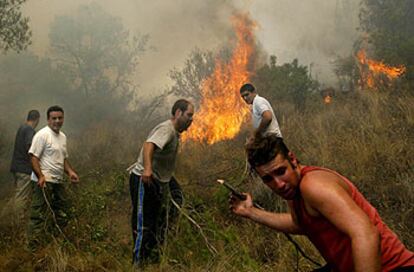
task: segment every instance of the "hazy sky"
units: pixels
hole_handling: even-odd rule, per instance
[[[70,0],[30,0],[24,5],[23,13],[30,17],[30,24],[33,34],[32,50],[39,54],[45,54],[48,49],[48,38],[49,26],[56,16],[69,15],[75,11],[80,4],[98,3],[109,13],[117,17],[121,17],[125,27],[131,31],[150,35],[150,44],[156,49],[147,52],[142,59],[136,77],[143,93],[158,93],[168,84],[168,71],[183,64],[189,53],[195,48],[215,50],[227,41],[227,34],[230,27],[230,16],[235,9],[250,13],[253,19],[257,21],[259,27],[256,33],[258,40],[267,53],[277,55],[279,64],[298,57],[300,63],[308,65],[312,63],[312,74],[328,85],[335,83],[331,73],[331,62],[336,56],[350,54],[358,25],[358,0],[237,0],[231,1],[221,0],[154,0],[150,1],[138,0]]]

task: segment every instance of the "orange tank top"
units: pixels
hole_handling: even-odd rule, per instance
[[[299,198],[293,201],[293,206],[298,219],[299,223],[305,234],[319,251],[324,258],[334,271],[346,272],[353,271],[353,264],[351,242],[350,238],[339,230],[327,220],[323,217],[315,217],[311,216],[306,212],[303,200],[300,196]],[[381,253],[382,271],[387,272],[400,267],[410,266],[414,265],[414,253],[406,249],[405,247],[395,234],[383,223],[377,211],[364,197],[348,179],[331,170],[323,168],[310,166],[305,166],[301,171],[302,179],[308,172],[318,170],[327,171],[338,176],[347,183],[351,190],[353,199],[361,209],[365,212],[372,222],[377,228],[381,236]]]

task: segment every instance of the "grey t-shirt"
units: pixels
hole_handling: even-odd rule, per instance
[[[179,133],[175,129],[171,120],[168,120],[161,123],[154,128],[150,133],[146,141],[155,144],[156,147],[153,154],[152,167],[153,174],[155,178],[162,182],[169,182],[174,172],[177,154],[179,143]],[[135,175],[142,175],[144,168],[143,151],[142,147],[136,164],[132,171]]]
[[[30,159],[28,152],[29,148],[30,148],[35,131],[32,127],[26,124],[22,124],[18,130],[16,135],[13,155],[11,165],[10,171],[15,173],[18,172],[18,173],[31,174],[32,170]]]

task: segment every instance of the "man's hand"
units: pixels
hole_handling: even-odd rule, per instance
[[[30,154],[31,163],[33,171],[34,171],[37,178],[38,178],[38,182],[37,185],[41,188],[45,187],[46,183],[46,179],[41,170],[40,163],[40,159],[35,156],[36,155]]]
[[[262,138],[262,134],[260,130],[256,129],[253,134],[254,138],[258,139],[256,138]]]
[[[246,196],[246,200],[241,200],[237,197],[232,194],[230,196],[229,202],[231,211],[236,214],[244,217],[248,217],[250,215],[251,209],[253,206],[253,202],[252,198],[250,194],[242,193]]]
[[[46,180],[44,175],[41,175],[38,179],[38,185],[40,188],[44,188],[46,185]]]
[[[69,176],[71,182],[74,183],[79,183],[79,178],[77,174],[77,173],[72,170],[68,172],[68,176]]]
[[[152,174],[152,169],[144,169],[142,176],[142,181],[147,184],[149,184],[153,181]]]

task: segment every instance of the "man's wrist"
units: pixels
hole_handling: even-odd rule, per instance
[[[256,221],[257,216],[256,212],[256,208],[253,206],[251,207],[246,208],[247,212],[248,211],[245,216],[247,218],[251,220]]]

